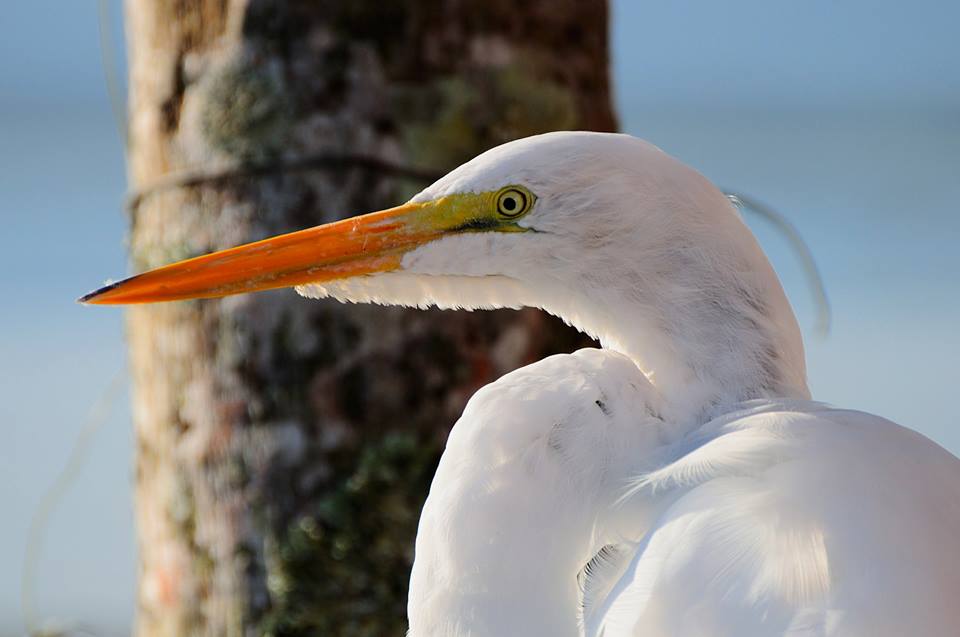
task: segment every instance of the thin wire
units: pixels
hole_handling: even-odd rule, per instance
[[[101,62],[104,74],[106,87],[114,119],[125,153],[128,146],[128,125],[125,102],[122,94],[118,77],[117,58],[110,33],[110,0],[98,0],[98,21],[99,45],[101,56]]]
[[[832,322],[832,312],[824,281],[811,251],[795,226],[784,216],[771,207],[749,196],[742,193],[725,190],[730,201],[739,208],[752,212],[772,225],[789,241],[802,265],[814,303],[817,309],[817,318],[813,332],[821,338],[826,338],[830,333]]]
[[[307,171],[342,170],[357,168],[375,172],[381,175],[409,179],[427,184],[431,183],[443,176],[443,172],[404,165],[372,156],[351,154],[329,154],[325,153],[263,163],[250,163],[220,168],[212,167],[176,171],[163,175],[144,188],[129,194],[126,208],[133,215],[143,200],[155,194],[173,189],[225,183],[237,179]]]
[[[29,635],[42,635],[50,633],[39,627],[34,595],[38,565],[43,546],[44,532],[49,527],[50,517],[75,479],[86,460],[94,437],[106,423],[121,390],[125,384],[125,368],[121,368],[114,376],[109,384],[90,411],[83,426],[74,443],[64,467],[50,488],[46,491],[35,509],[29,528],[21,577],[21,610],[23,621]]]

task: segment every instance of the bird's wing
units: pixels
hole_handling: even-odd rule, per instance
[[[600,570],[620,576],[615,583],[593,582],[593,588],[602,592],[586,611],[586,634],[606,637],[713,636],[928,636],[960,634],[960,461],[921,435],[880,418],[859,412],[834,410],[808,403],[794,408],[772,406],[710,423],[678,446],[672,462],[642,477],[633,497],[661,502],[659,515],[639,540],[626,564]]]
[[[657,400],[651,385],[632,361],[609,350],[587,349],[567,355],[553,356],[513,372],[477,392],[452,430],[421,514],[409,599],[410,635],[570,635],[577,631],[577,572],[607,540],[593,535],[598,512],[610,507],[621,492],[641,450],[662,446],[663,422],[652,413]]]

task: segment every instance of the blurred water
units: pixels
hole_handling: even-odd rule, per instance
[[[809,370],[814,397],[843,406],[876,412],[920,431],[960,454],[960,433],[951,406],[960,351],[960,214],[960,126],[957,75],[942,59],[955,59],[960,48],[932,1],[910,12],[891,2],[809,3],[777,13],[766,3],[752,2],[722,9],[699,6],[700,22],[688,19],[693,3],[616,3],[614,32],[615,76],[624,128],[661,146],[718,182],[772,203],[798,226],[816,255],[834,304],[835,330],[827,341],[808,340]],[[0,417],[6,437],[0,447],[0,635],[19,633],[19,577],[30,514],[65,462],[86,412],[124,363],[121,313],[115,309],[78,307],[73,299],[102,281],[125,273],[122,152],[102,89],[93,5],[45,1],[11,5],[20,14],[0,42],[0,299]],[[134,606],[135,556],[131,506],[132,432],[124,399],[94,441],[90,457],[47,529],[46,548],[39,566],[38,605],[45,614],[97,627],[103,634],[125,634]],[[770,254],[806,329],[814,321],[801,271],[784,241],[759,222],[750,221]],[[45,28],[60,29],[57,47],[31,47],[45,10]]]

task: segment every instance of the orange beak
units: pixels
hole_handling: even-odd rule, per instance
[[[445,199],[405,205],[267,239],[176,263],[137,275],[99,289],[79,299],[81,303],[102,305],[143,303],[217,297],[391,271],[399,268],[403,254],[448,232],[457,231],[469,214],[463,207]]]

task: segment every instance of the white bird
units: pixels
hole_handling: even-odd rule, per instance
[[[128,303],[214,296],[296,284],[305,295],[358,302],[466,309],[540,307],[599,339],[603,348],[557,355],[511,373],[476,393],[451,433],[420,520],[408,607],[411,637],[552,636],[960,636],[960,460],[919,434],[871,414],[832,408],[810,400],[800,331],[779,281],[757,243],[725,196],[698,173],[648,143],[626,135],[568,132],[542,135],[504,144],[466,163],[399,207],[267,240],[168,266],[101,289],[82,299],[90,303]]]

